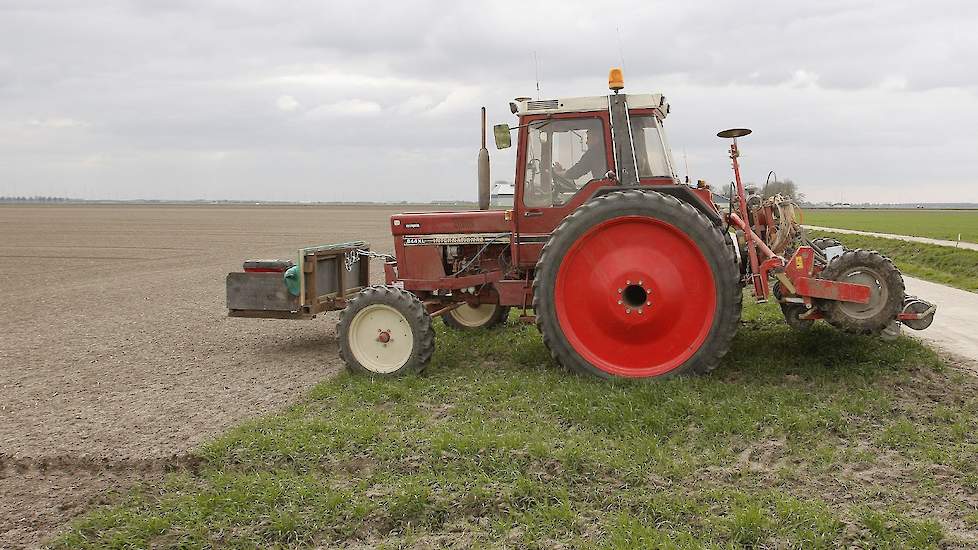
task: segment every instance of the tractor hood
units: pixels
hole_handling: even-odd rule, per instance
[[[393,236],[410,235],[455,234],[490,233],[501,233],[512,232],[512,222],[507,219],[507,211],[499,210],[485,210],[487,211],[403,213],[391,216],[391,231]]]

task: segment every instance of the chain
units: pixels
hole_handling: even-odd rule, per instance
[[[380,259],[386,262],[392,262],[396,259],[393,255],[378,253],[363,249],[355,249],[344,254],[344,265],[347,271],[352,271],[354,265],[358,262],[360,257],[375,258]]]

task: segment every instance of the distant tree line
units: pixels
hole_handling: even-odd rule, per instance
[[[66,202],[76,200],[65,197],[34,196],[0,196],[0,202]]]
[[[805,199],[805,195],[798,190],[798,185],[791,179],[769,181],[761,186],[751,182],[745,183],[744,187],[748,194],[755,193],[766,199],[779,194],[790,197],[801,204]]]
[[[804,200],[805,196],[799,191],[796,183],[790,179],[785,179],[780,181],[775,180],[767,182],[761,189],[761,194],[763,198],[768,198],[779,194],[790,197],[800,202]]]

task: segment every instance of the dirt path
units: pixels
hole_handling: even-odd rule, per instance
[[[0,325],[0,548],[35,547],[67,520],[134,482],[183,463],[185,452],[244,419],[285,406],[340,367],[333,335],[334,315],[308,322],[232,319],[224,315],[224,277],[247,257],[292,257],[299,246],[361,238],[373,242],[375,250],[391,250],[388,217],[398,209],[369,207],[292,207],[75,205],[71,206],[0,206],[0,285],[3,310]]]
[[[813,230],[877,237],[928,244],[953,247],[974,250],[978,250],[978,244],[974,243],[943,240],[921,237],[872,232],[808,225],[804,225],[805,228]]]

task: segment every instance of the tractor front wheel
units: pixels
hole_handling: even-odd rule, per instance
[[[483,304],[474,307],[467,304],[462,305],[445,313],[442,317],[447,326],[456,330],[469,330],[494,327],[505,321],[508,316],[509,308],[495,304]]]
[[[337,328],[341,356],[351,371],[366,374],[393,377],[424,370],[434,351],[434,333],[430,316],[416,296],[404,290],[386,286],[373,286],[363,290],[342,310]]]
[[[735,255],[720,229],[690,204],[657,192],[630,190],[609,193],[585,203],[563,221],[547,242],[536,265],[533,303],[545,344],[558,363],[575,370],[603,377],[645,378],[704,373],[714,369],[728,350],[741,318],[742,294]]]

